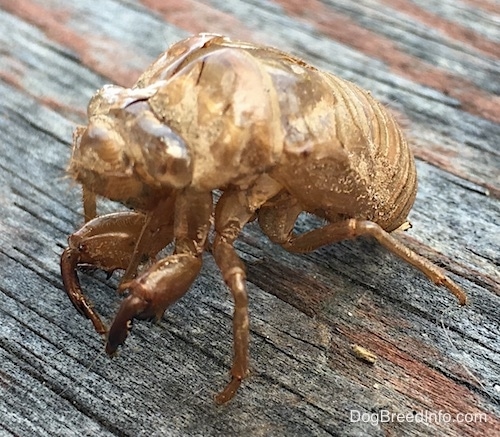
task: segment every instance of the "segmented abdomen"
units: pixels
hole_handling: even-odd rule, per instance
[[[413,156],[397,122],[384,106],[377,101],[366,91],[352,83],[289,58],[281,61],[265,59],[279,96],[281,112],[281,122],[286,133],[283,159],[273,173],[303,205],[305,209],[333,221],[351,218],[372,220],[387,230],[393,230],[403,223],[413,203],[416,192],[416,174]]]
[[[354,151],[351,155],[351,168],[358,173],[361,178],[367,181],[365,185],[369,196],[373,201],[370,219],[378,223],[385,229],[390,231],[401,225],[405,220],[414,202],[417,188],[416,170],[413,155],[400,127],[390,112],[368,92],[352,83],[330,75],[331,81],[336,81],[338,85],[334,88],[338,96],[342,95],[342,102],[346,110],[351,116],[352,125],[360,126],[365,150],[357,153],[358,149],[354,146]]]

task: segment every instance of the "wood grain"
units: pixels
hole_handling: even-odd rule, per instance
[[[60,0],[0,0],[0,358],[0,436],[329,435],[354,436],[494,436],[500,434],[500,273],[500,4],[495,0],[402,1],[398,0],[319,1],[115,0],[64,2]],[[170,309],[158,324],[138,322],[117,359],[106,358],[101,339],[71,305],[62,288],[58,260],[67,238],[83,221],[78,188],[65,176],[74,125],[85,122],[86,105],[93,92],[107,82],[131,86],[143,69],[172,42],[199,31],[215,32],[279,47],[370,90],[403,120],[417,158],[419,193],[410,217],[414,228],[398,237],[413,249],[445,268],[470,296],[470,305],[460,309],[453,297],[369,239],[336,244],[307,255],[292,255],[266,241],[256,224],[249,224],[236,248],[247,265],[250,297],[252,375],[231,403],[218,408],[211,397],[228,381],[231,358],[231,300],[210,254],[206,256],[202,273],[188,294]],[[108,280],[102,272],[86,272],[81,281],[100,312],[109,320],[120,304],[115,291],[118,275]],[[428,415],[426,421],[352,422],[351,413]],[[356,358],[351,345],[360,345],[378,356],[373,366]],[[298,230],[309,229],[318,222],[306,215],[298,222]],[[123,206],[100,204],[101,213]]]

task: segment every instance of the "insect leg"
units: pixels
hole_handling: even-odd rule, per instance
[[[202,263],[201,257],[193,254],[174,254],[159,261],[138,277],[128,283],[123,284],[124,288],[130,289],[128,295],[122,302],[109,330],[106,346],[106,352],[110,355],[114,354],[117,349],[125,340],[132,325],[132,319],[160,319],[168,306],[175,302],[186,293],[200,271]]]
[[[376,223],[370,221],[356,220],[349,220],[350,224],[354,229],[355,236],[360,235],[369,235],[377,239],[377,241],[387,249],[400,257],[410,264],[417,268],[436,284],[447,288],[451,293],[455,295],[461,305],[467,304],[467,297],[464,291],[453,281],[445,275],[443,271],[430,261],[414,252],[402,243],[393,237]]]
[[[136,275],[137,269],[145,254],[150,253],[154,255],[166,246],[172,242],[174,235],[173,229],[175,196],[171,195],[165,199],[159,200],[155,208],[146,214],[145,222],[137,241],[129,264],[120,282],[119,291],[124,289],[123,284],[127,283]]]
[[[232,379],[225,389],[216,396],[216,402],[220,404],[225,403],[233,397],[240,385],[242,380],[248,373],[248,359],[249,329],[248,300],[245,279],[246,279],[245,268],[234,249],[233,244],[243,227],[253,216],[253,212],[248,210],[238,201],[238,192],[225,192],[217,204],[215,219],[216,234],[213,245],[213,255],[222,273],[224,279],[232,294],[234,301],[233,325],[234,351],[233,363],[231,371]]]
[[[226,191],[218,201],[215,213],[215,226],[216,234],[213,245],[213,255],[222,273],[225,282],[231,291],[234,301],[233,327],[234,351],[233,363],[231,371],[232,379],[223,391],[216,396],[216,402],[220,404],[227,402],[234,396],[242,381],[248,374],[249,317],[248,312],[248,299],[246,287],[246,276],[244,264],[238,256],[233,246],[234,242],[245,225],[255,217],[254,211],[269,198],[275,195],[282,187],[264,175],[249,191]]]
[[[288,242],[292,236],[294,225],[298,216],[302,212],[302,208],[298,203],[295,198],[285,191],[280,193],[260,208],[258,212],[258,222],[262,230],[272,242],[282,245]]]
[[[97,333],[104,335],[107,331],[106,327],[88,299],[82,292],[80,284],[76,270],[79,260],[78,252],[75,251],[68,247],[64,251],[61,257],[60,265],[64,288],[69,298],[77,310],[91,321]]]
[[[106,328],[89,301],[82,292],[76,269],[78,265],[87,264],[108,271],[112,271],[116,269],[125,269],[130,261],[130,254],[144,222],[144,216],[138,213],[126,212],[106,215],[94,219],[90,221],[78,231],[71,235],[68,240],[68,246],[62,254],[60,263],[63,282],[66,293],[77,310],[91,320],[97,332],[101,334],[106,333]]]
[[[465,293],[458,285],[445,275],[443,271],[431,262],[423,257],[414,252],[383,229],[377,224],[373,222],[365,220],[350,219],[344,221],[331,223],[321,228],[310,231],[300,235],[294,235],[291,231],[292,227],[289,226],[290,232],[282,235],[282,246],[286,249],[292,252],[304,253],[312,251],[320,247],[347,239],[351,239],[365,235],[372,236],[387,249],[418,269],[436,284],[446,287],[450,292],[456,296],[462,306],[466,304],[467,298]]]
[[[186,190],[177,196],[175,203],[174,232],[175,242],[175,250],[173,254],[157,262],[136,278],[122,284],[120,288],[129,290],[127,297],[123,300],[110,328],[106,345],[106,352],[111,355],[125,340],[134,318],[141,319],[161,318],[166,308],[186,293],[200,271],[202,263],[201,256],[205,248],[210,225],[210,221],[212,210],[212,197],[210,192],[197,192],[193,190]],[[161,209],[157,211],[161,217],[152,217],[150,223],[160,220],[162,216]]]
[[[85,223],[93,219],[97,216],[96,198],[96,194],[86,187],[84,185],[82,188],[82,196],[84,213]]]

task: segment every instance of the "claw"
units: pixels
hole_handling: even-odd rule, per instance
[[[64,288],[69,298],[77,310],[83,315],[92,321],[95,329],[98,333],[104,335],[108,330],[98,315],[89,301],[82,292],[76,269],[80,259],[78,251],[79,250],[69,247],[63,251],[61,258],[61,269]]]
[[[114,319],[109,331],[106,346],[106,351],[109,355],[113,355],[119,346],[125,342],[131,327],[133,319],[161,319],[167,307],[173,303],[185,294],[201,269],[201,258],[187,254],[176,254],[168,257],[156,263],[140,276],[134,280],[123,283],[121,289],[129,288],[129,294],[123,301]]]
[[[116,351],[118,347],[124,343],[132,326],[132,320],[146,310],[148,306],[148,303],[140,297],[131,294],[123,300],[119,310],[115,317],[108,334],[105,350],[108,355],[113,355]]]
[[[60,266],[65,291],[76,309],[83,315],[92,321],[95,329],[99,334],[107,334],[107,328],[93,307],[91,303],[83,293],[78,278],[77,269],[78,265],[87,265],[107,271],[109,276],[115,269],[125,269],[130,263],[130,258],[138,236],[146,220],[142,214],[125,212],[112,214],[95,218],[84,225],[81,229],[70,236],[68,240],[69,244],[61,256]]]

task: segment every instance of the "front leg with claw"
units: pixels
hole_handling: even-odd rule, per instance
[[[121,289],[128,289],[127,297],[123,300],[110,328],[106,345],[106,352],[111,355],[124,343],[132,324],[133,319],[158,319],[162,317],[166,308],[185,294],[199,273],[202,263],[202,254],[206,247],[212,209],[212,198],[211,193],[202,193],[186,189],[177,198],[175,204],[174,235],[175,239],[175,250],[173,254],[157,262],[136,278],[122,284]]]
[[[127,283],[123,283],[122,287],[128,289],[128,295],[122,302],[109,330],[106,345],[106,352],[110,355],[114,354],[119,346],[124,343],[132,324],[132,319],[154,319],[158,320],[163,316],[165,309],[185,294],[200,271],[202,263],[201,257],[190,254],[177,254],[165,258],[151,266],[148,270],[137,278]]]
[[[65,290],[76,309],[83,315],[92,321],[95,329],[98,333],[103,335],[107,334],[107,328],[86,296],[82,292],[77,273],[77,267],[81,265],[89,265],[103,270],[109,273],[119,269],[126,270],[133,264],[136,270],[140,260],[149,259],[154,259],[157,253],[172,240],[172,225],[159,226],[151,232],[144,231],[148,224],[148,216],[144,214],[135,212],[122,212],[105,215],[95,218],[86,223],[81,229],[70,236],[68,240],[68,246],[64,251],[61,257],[61,270]],[[138,251],[138,246],[142,250],[141,240],[147,238],[151,242],[144,251]]]

